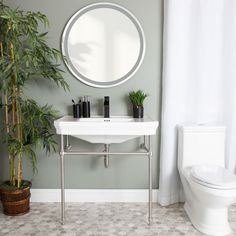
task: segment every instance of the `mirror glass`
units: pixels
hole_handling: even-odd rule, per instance
[[[83,82],[91,86],[104,88],[114,86],[123,83],[133,76],[139,67],[143,59],[145,50],[145,43],[144,34],[140,24],[132,13],[131,13],[126,9],[118,5],[109,3],[96,3],[88,6],[80,10],[73,15],[68,22],[64,30],[62,38],[62,52],[65,57],[66,65],[74,76]]]

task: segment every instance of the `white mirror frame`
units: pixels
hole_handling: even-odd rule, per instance
[[[61,42],[61,46],[62,52],[66,59],[65,62],[69,70],[77,79],[86,84],[93,87],[102,88],[107,88],[116,86],[121,84],[125,82],[133,76],[137,71],[142,63],[144,57],[146,44],[145,39],[144,32],[139,22],[133,14],[125,8],[119,5],[111,3],[103,2],[105,3],[99,3],[91,4],[83,8],[78,11],[70,18],[65,27],[62,36]],[[89,11],[95,9],[99,8],[108,8],[113,9],[119,11],[128,17],[132,22],[136,28],[139,36],[140,42],[140,48],[138,58],[131,70],[122,77],[117,79],[110,82],[102,82],[94,81],[91,79],[86,77],[79,72],[73,65],[69,57],[68,49],[67,44],[68,40],[68,36],[73,25],[79,17]]]

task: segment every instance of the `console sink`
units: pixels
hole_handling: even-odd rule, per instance
[[[56,134],[66,135],[70,135],[83,140],[87,141],[91,143],[102,143],[106,144],[115,143],[121,143],[133,138],[146,135],[155,135],[158,125],[158,121],[154,121],[147,117],[140,119],[135,119],[129,116],[112,116],[109,118],[104,118],[100,116],[88,118],[74,118],[71,116],[65,116],[61,118],[54,121],[54,125],[56,129]]]

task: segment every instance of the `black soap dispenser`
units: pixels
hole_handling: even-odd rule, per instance
[[[87,96],[87,107],[88,117],[90,117],[90,105],[89,96]]]
[[[90,117],[90,105],[89,96],[84,96],[83,103],[82,101],[83,113],[83,117],[86,118]]]
[[[84,98],[80,97],[79,98],[79,104],[78,102],[80,111],[80,117],[81,117],[83,113],[81,112],[83,111],[82,108],[82,99]]]

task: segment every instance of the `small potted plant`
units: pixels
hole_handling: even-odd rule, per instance
[[[142,90],[137,90],[139,91],[131,91],[129,94],[129,98],[133,106],[133,117],[136,118],[143,118],[144,110],[143,103],[145,99],[148,95],[143,92]]]
[[[1,135],[8,151],[9,171],[9,179],[0,185],[0,197],[3,204],[4,213],[8,215],[19,215],[27,213],[30,209],[29,204],[31,182],[24,179],[22,161],[23,158],[28,158],[32,165],[33,171],[36,170],[36,160],[35,148],[40,147],[44,149],[48,152],[55,149],[55,142],[53,138],[54,133],[52,127],[53,121],[55,118],[55,111],[47,104],[42,106],[32,99],[28,98],[24,95],[24,89],[29,81],[36,80],[50,80],[65,89],[68,89],[68,85],[62,76],[60,66],[56,63],[61,57],[61,53],[57,49],[51,48],[46,44],[46,33],[39,34],[38,30],[40,21],[43,25],[48,25],[47,17],[43,13],[25,12],[18,10],[20,9],[13,10],[6,6],[1,1],[0,7],[0,92],[2,99],[1,107],[3,111],[0,114],[4,116],[0,119],[4,127],[1,131]]]

